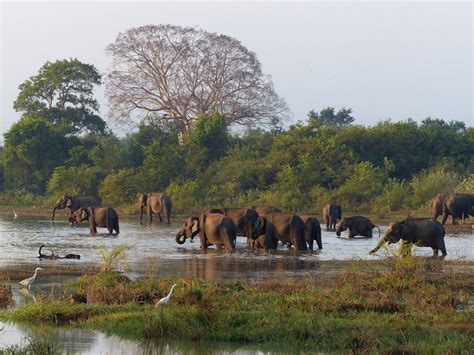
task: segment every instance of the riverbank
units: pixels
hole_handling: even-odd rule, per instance
[[[1,311],[0,320],[53,325],[64,325],[95,329],[125,338],[138,340],[183,339],[204,342],[228,342],[238,344],[280,344],[301,350],[329,351],[426,352],[463,352],[474,348],[474,329],[472,325],[474,314],[474,293],[473,262],[447,261],[429,258],[415,257],[401,260],[394,258],[376,262],[358,261],[347,262],[317,276],[280,277],[259,282],[249,281],[218,282],[193,278],[177,279],[160,279],[149,277],[133,281],[120,274],[104,273],[83,276],[65,284],[58,300],[42,296],[36,304],[28,304],[16,309]],[[167,306],[154,307],[155,302],[166,295],[173,283],[178,284]]]

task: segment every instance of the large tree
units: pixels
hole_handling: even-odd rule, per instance
[[[189,134],[193,122],[200,115],[211,115],[214,111],[225,114],[227,124],[253,125],[259,123],[269,123],[286,115],[288,109],[284,101],[276,94],[270,77],[263,74],[261,65],[254,53],[250,51],[237,40],[231,37],[194,28],[169,25],[150,25],[131,29],[119,34],[115,41],[106,48],[113,57],[113,64],[107,79],[106,93],[111,107],[110,116],[121,122],[152,117],[162,122],[171,120],[178,123],[181,133]]]
[[[101,76],[93,65],[83,63],[76,59],[66,59],[53,62],[47,62],[42,66],[37,74],[24,81],[19,87],[20,92],[14,103],[15,110],[27,114],[39,114],[58,126],[63,126],[68,133],[104,133],[107,125],[98,115],[99,105],[93,94],[94,85],[101,85]]]

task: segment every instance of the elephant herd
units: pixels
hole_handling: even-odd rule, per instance
[[[434,221],[441,215],[443,215],[442,224],[444,225],[450,214],[452,219],[452,224],[456,224],[457,219],[466,220],[469,216],[474,216],[474,194],[453,194],[451,195],[438,195],[434,197],[431,202],[431,215]]]
[[[192,243],[198,234],[201,248],[206,249],[212,245],[225,248],[229,252],[235,252],[237,236],[246,237],[248,246],[252,248],[260,248],[270,251],[276,250],[279,242],[289,248],[293,247],[298,251],[313,250],[314,242],[319,250],[323,249],[321,226],[316,216],[293,214],[268,206],[254,206],[250,208],[217,208],[205,210],[200,216],[192,216],[185,220],[175,238],[178,244],[184,244],[188,238]],[[389,224],[382,238],[380,238],[380,228],[363,216],[342,217],[342,208],[336,203],[331,203],[323,207],[323,217],[327,231],[334,231],[338,237],[343,231],[348,230],[348,237],[353,238],[357,235],[372,239],[374,227],[378,229],[379,243],[370,253],[375,253],[386,243],[391,244],[402,240],[404,252],[410,252],[412,244],[432,248],[435,256],[441,251],[443,256],[447,254],[444,239],[444,227],[435,219],[444,212],[443,225],[450,214],[454,224],[457,218],[467,219],[469,214],[474,216],[474,195],[466,194],[446,196],[436,196],[432,202],[432,218],[417,218],[411,217]],[[108,228],[109,233],[119,233],[118,213],[111,207],[101,207],[100,198],[92,196],[80,196],[64,195],[54,206],[52,220],[56,209],[70,209],[69,220],[71,224],[88,221],[91,234],[95,234],[98,227]],[[161,223],[163,221],[162,213],[166,219],[166,223],[170,223],[172,200],[165,192],[140,193],[140,224],[143,219],[143,209],[146,208],[147,220],[151,224],[153,214],[157,215]]]

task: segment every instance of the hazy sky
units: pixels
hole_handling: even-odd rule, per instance
[[[105,52],[105,47],[114,40],[119,32],[137,26],[162,23],[201,27],[206,30],[233,36],[257,54],[265,73],[272,75],[276,90],[287,102],[292,112],[292,120],[304,119],[310,109],[319,110],[327,106],[352,108],[358,123],[371,125],[383,119],[402,120],[410,117],[419,121],[429,116],[451,120],[461,120],[474,127],[473,110],[473,7],[472,3],[344,2],[277,3],[273,2],[195,2],[153,2],[135,3],[113,2],[46,2],[1,2],[1,122],[0,133],[4,133],[20,116],[12,107],[20,83],[37,72],[44,62],[73,57],[96,66],[104,74],[112,60]],[[97,92],[101,107],[101,114],[106,118],[107,106],[101,87]]]

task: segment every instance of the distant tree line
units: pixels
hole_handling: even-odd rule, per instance
[[[125,207],[135,204],[138,192],[165,190],[171,195],[177,210],[197,209],[206,206],[248,206],[256,204],[269,204],[295,211],[317,211],[331,199],[355,210],[369,210],[379,214],[423,206],[435,193],[458,192],[474,192],[474,128],[468,128],[462,122],[428,118],[419,124],[411,119],[400,122],[383,121],[372,127],[357,125],[350,108],[326,108],[318,112],[312,110],[305,119],[287,128],[280,124],[286,113],[286,104],[273,91],[271,81],[263,75],[256,57],[235,39],[192,29],[169,26],[147,26],[125,32],[109,47],[115,62],[107,78],[107,92],[115,119],[124,121],[137,120],[137,128],[122,138],[117,137],[98,114],[99,105],[93,95],[94,86],[102,84],[102,77],[94,66],[72,59],[47,62],[38,73],[22,83],[14,108],[23,114],[4,136],[4,147],[0,147],[0,190],[21,200],[27,195],[98,194],[106,204]],[[190,92],[178,88],[191,85],[189,81],[195,80]],[[202,50],[213,58],[208,61],[202,56]],[[176,40],[176,46],[171,46],[170,40]],[[197,52],[192,43],[201,47]],[[232,128],[241,124],[239,131]]]

